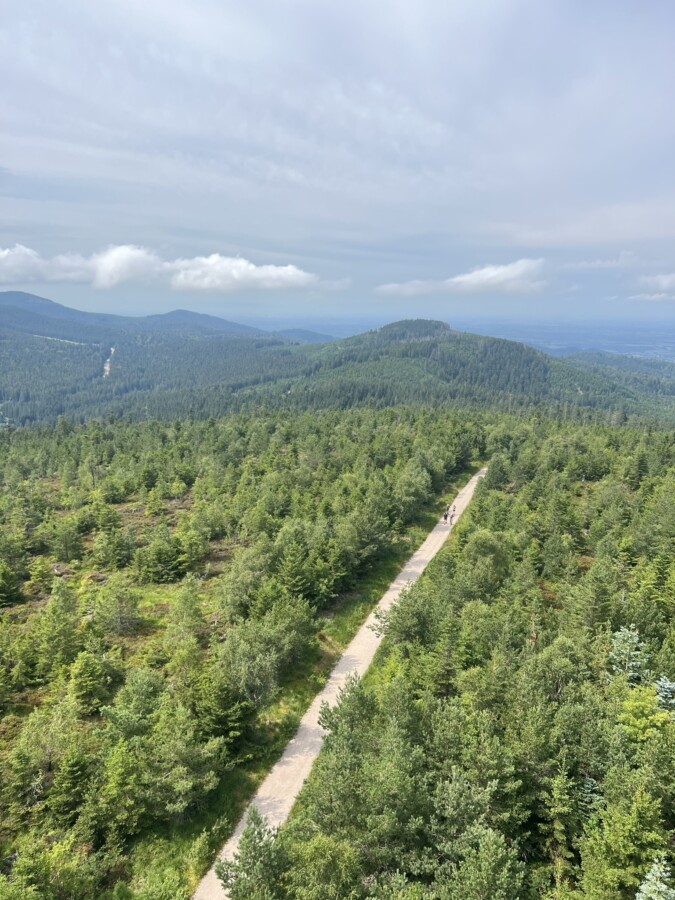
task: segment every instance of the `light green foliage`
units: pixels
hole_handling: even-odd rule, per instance
[[[153,715],[157,711],[164,688],[164,680],[159,672],[141,668],[133,668],[128,671],[125,683],[115,696],[114,704],[102,710],[103,717],[109,722],[116,737],[127,739],[147,733],[151,726]]]
[[[668,871],[652,868],[666,848],[673,831],[675,725],[671,709],[674,668],[672,611],[663,601],[670,563],[647,555],[645,521],[659,524],[660,544],[675,539],[675,528],[657,477],[621,480],[626,455],[633,457],[636,434],[544,427],[510,435],[494,431],[497,471],[480,486],[449,547],[382,620],[386,640],[375,673],[344,693],[337,708],[323,715],[329,735],[293,818],[279,836],[289,861],[274,883],[275,891],[308,889],[308,896],[323,896],[321,884],[330,884],[320,860],[307,850],[321,837],[326,855],[345,860],[343,895],[356,897],[517,898],[559,900],[633,900],[644,881],[670,891]],[[654,436],[663,456],[655,468],[667,482],[674,459],[673,443]],[[632,596],[637,579],[653,588],[640,588],[640,604]]]
[[[53,575],[52,568],[48,562],[44,557],[36,557],[31,564],[29,572],[29,581],[27,587],[32,590],[36,590],[44,592],[49,590],[53,580]]]
[[[147,545],[136,550],[134,557],[135,576],[140,583],[169,583],[177,580],[187,569],[187,563],[184,556],[182,545],[178,538],[172,535],[166,526],[161,526],[153,531],[153,536]]]
[[[306,650],[310,639],[312,618],[310,610],[305,600],[295,598],[276,603],[262,618],[243,622],[229,630],[216,656],[217,663],[227,674],[234,696],[258,706],[270,700],[278,688],[280,678],[294,660]]]
[[[277,881],[285,862],[282,849],[275,840],[275,836],[254,805],[248,815],[247,825],[240,841],[238,851],[233,862],[219,862],[216,867],[216,871],[231,900],[276,900],[281,896],[276,886]]]
[[[122,636],[133,632],[140,623],[139,605],[141,593],[130,586],[128,582],[123,576],[115,574],[108,579],[107,583],[94,591],[88,601],[93,623],[105,636]]]
[[[338,710],[326,712],[327,746],[292,822],[271,850],[262,832],[247,852],[255,870],[258,844],[270,864],[248,888],[272,897],[546,897],[603,896],[631,900],[675,830],[675,728],[669,684],[675,681],[673,435],[628,423],[620,428],[534,418],[421,409],[285,410],[172,423],[119,421],[0,433],[0,554],[29,602],[11,601],[0,613],[1,730],[0,809],[11,890],[33,883],[46,859],[81,900],[127,891],[150,898],[186,896],[209,852],[214,798],[230,816],[252,771],[259,775],[297,712],[288,699],[304,693],[333,650],[325,623],[365,571],[386,562],[411,518],[437,498],[447,478],[476,453],[496,461],[441,557],[381,623],[387,634],[379,669],[344,694]],[[338,388],[327,379],[314,381],[318,399],[359,395],[365,381]],[[53,563],[58,528],[63,544],[79,542],[81,560]],[[427,335],[401,365],[417,367],[434,341]],[[474,360],[485,375],[500,379],[496,362]],[[204,835],[197,864],[190,855],[196,834]],[[384,399],[402,387],[395,381],[383,392],[362,395]],[[457,362],[436,344],[448,373]],[[378,367],[365,348],[367,374]]]
[[[51,595],[46,605],[33,620],[34,625],[31,637],[35,655],[35,665],[36,673],[40,679],[45,680],[58,673],[76,657],[81,641],[78,629],[79,618],[77,608],[77,599],[73,590],[64,581],[54,581]]]
[[[462,860],[445,883],[443,878],[438,879],[437,893],[440,900],[483,900],[488,897],[498,900],[515,900],[519,897],[522,880],[521,867],[517,861],[515,852],[507,846],[504,837],[493,829],[486,829],[478,838],[476,845],[467,849]]]
[[[645,685],[636,687],[622,703],[619,715],[619,721],[632,741],[640,743],[650,740],[657,732],[672,724],[672,717],[669,712],[662,710],[659,706],[656,690],[653,686]]]
[[[638,887],[645,871],[655,856],[665,848],[666,835],[661,820],[660,803],[640,787],[634,795],[603,811],[598,818],[590,823],[587,834],[581,845],[584,893],[591,900],[608,900],[612,898],[633,896],[632,892]]]
[[[79,653],[70,669],[69,692],[76,702],[80,711],[84,715],[89,715],[97,711],[111,696],[115,683],[119,676],[120,668],[119,661],[112,658],[104,653],[99,647],[95,652],[83,651]]]
[[[82,816],[88,828],[111,847],[119,847],[128,838],[136,834],[147,811],[148,802],[143,781],[144,763],[141,741],[123,739],[114,743],[104,759],[102,769],[92,782]]]
[[[75,741],[78,733],[77,704],[69,695],[52,704],[34,710],[28,718],[9,756],[5,786],[12,814],[21,819],[33,817],[41,812],[55,773]]]
[[[47,537],[48,544],[51,552],[56,559],[65,563],[81,559],[84,553],[84,547],[81,532],[75,519],[72,516],[53,521]]]
[[[157,711],[153,725],[147,739],[146,767],[145,778],[149,804],[158,818],[172,820],[182,816],[197,802],[216,787],[223,746],[223,738],[210,738],[204,742],[200,740],[195,721],[189,711],[165,693]]]
[[[14,878],[10,881],[5,875],[0,874],[0,900],[39,900],[39,895],[37,889],[34,885],[29,884],[23,879]]]
[[[51,819],[60,827],[69,828],[75,823],[86,795],[89,771],[91,763],[87,756],[81,748],[74,744],[67,748],[55,774],[53,782],[50,789],[47,803]]]
[[[293,855],[290,861],[288,880],[288,892],[297,900],[355,900],[363,895],[359,883],[360,865],[359,851],[348,842],[321,834],[316,834],[307,841],[293,846]]]
[[[130,534],[126,533],[115,527],[111,529],[98,532],[94,540],[92,550],[92,562],[99,568],[113,570],[125,568],[131,561],[134,549],[133,539]]]
[[[61,840],[23,840],[19,846],[17,859],[12,869],[12,881],[24,888],[34,887],[37,896],[44,900],[64,900],[68,898],[92,897],[100,878],[95,857],[87,853],[86,848],[78,845],[74,835]],[[32,895],[29,888],[24,895],[29,899]]]

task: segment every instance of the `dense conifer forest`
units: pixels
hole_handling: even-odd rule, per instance
[[[0,783],[2,866],[0,897],[76,897],[125,896],[124,885],[130,881],[143,897],[181,897],[210,858],[230,820],[216,815],[194,832],[206,805],[217,800],[233,813],[231,790],[246,791],[250,772],[289,738],[297,717],[283,685],[303,677],[305,691],[322,678],[350,631],[369,611],[354,593],[361,577],[397,549],[406,552],[406,527],[475,456],[482,456],[490,426],[476,419],[422,410],[400,410],[244,415],[201,422],[68,425],[0,433],[0,606]],[[146,857],[161,838],[170,845],[154,872]]]
[[[675,900],[675,2],[260,0],[15,0],[0,5],[0,900]]]
[[[608,418],[635,415],[675,419],[675,380],[671,366],[623,357],[581,356],[573,360],[557,359],[519,343],[455,331],[442,322],[415,320],[400,322],[352,338],[320,344],[300,343],[287,335],[273,335],[213,318],[184,313],[135,319],[78,312],[29,295],[6,294],[4,298],[21,297],[26,308],[9,307],[0,292],[0,421],[13,426],[56,421],[61,414],[76,422],[110,415],[142,419],[204,418],[264,406],[269,409],[383,407],[401,404],[491,407],[509,411],[538,408],[542,413],[589,418],[604,410]]]
[[[674,441],[671,433],[587,427],[583,429],[537,423],[491,433],[491,467],[445,552],[381,624],[387,636],[376,665],[363,682],[353,682],[334,711],[324,712],[329,737],[291,820],[275,841],[259,817],[252,817],[236,864],[223,872],[233,898],[441,898],[464,900],[667,898],[674,895],[669,866],[674,825],[675,696]]]
[[[212,322],[131,324],[62,316],[62,336],[27,332],[19,314],[0,330],[0,769],[0,898],[186,900],[329,672],[393,575],[433,524],[454,487],[485,462],[489,473],[442,555],[383,622],[385,642],[373,668],[324,718],[329,738],[291,820],[276,838],[254,816],[236,864],[222,873],[234,900],[319,900],[398,897],[456,900],[669,898],[675,781],[674,442],[672,431],[672,372],[667,366],[598,356],[559,361],[519,344],[455,332],[439,322],[410,321],[343,341],[306,347],[278,336],[217,330]]]

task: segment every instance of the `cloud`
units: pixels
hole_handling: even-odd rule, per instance
[[[641,283],[646,287],[649,287],[653,289],[657,292],[668,292],[675,291],[675,273],[664,273],[651,276],[646,276],[641,279]]]
[[[535,293],[545,287],[545,282],[540,279],[544,264],[544,259],[529,259],[525,258],[507,264],[499,265],[486,265],[441,281],[427,280],[417,280],[401,283],[382,284],[376,290],[378,294],[406,297],[434,294],[487,294],[491,293],[510,294]]]
[[[302,272],[244,272],[240,263],[209,259],[214,249],[258,263],[292,264],[337,279],[344,269],[362,284],[433,278],[389,289],[394,296],[433,294],[425,310],[438,315],[459,289],[440,280],[480,264],[546,256],[551,308],[584,316],[615,313],[606,295],[618,292],[622,248],[635,250],[645,262],[644,273],[670,270],[668,259],[675,230],[675,123],[672,114],[674,16],[663,3],[621,4],[621,15],[608,15],[610,3],[424,1],[414,4],[393,0],[382,17],[380,3],[318,4],[314,1],[236,3],[213,0],[122,0],[112,3],[34,1],[4,4],[0,37],[0,82],[12,87],[2,93],[0,247],[22,243],[59,256],[47,273],[29,254],[2,260],[5,279],[10,265],[32,278],[95,283],[103,290],[132,282],[139,309],[183,286],[192,286],[205,310],[220,290],[242,290],[244,284],[296,284]],[[170,270],[142,256],[93,262],[88,253],[120,240],[158,250],[163,261],[202,256],[210,261]],[[476,310],[487,311],[495,298],[519,316],[536,295],[528,284],[510,295],[497,285],[493,295],[467,291]],[[381,315],[382,298],[352,290],[335,314],[341,316]],[[593,289],[560,298],[566,281],[593,280]],[[306,316],[310,292],[328,290],[322,281],[289,310]],[[632,280],[621,292],[668,293]],[[562,268],[565,261],[579,260],[578,272]]]
[[[628,299],[632,301],[653,302],[671,301],[675,299],[675,294],[671,294],[664,292],[658,292],[656,293],[640,293],[629,296]]]
[[[616,258],[612,258],[589,260],[583,260],[572,262],[565,264],[564,268],[576,271],[609,270],[631,268],[637,264],[637,257],[632,251],[621,251]]]
[[[160,274],[164,265],[158,256],[145,248],[131,245],[112,246],[104,251],[91,257],[90,262],[93,272],[92,282],[95,287],[108,289],[129,281],[146,281]]]
[[[44,266],[44,262],[35,251],[20,244],[16,244],[13,248],[0,248],[0,284],[14,284],[27,283],[41,279]]]
[[[166,265],[166,269],[173,272],[170,282],[172,287],[177,290],[190,290],[226,292],[251,289],[271,290],[289,288],[301,288],[318,285],[318,278],[314,275],[304,271],[293,265],[278,266],[272,265],[257,266],[245,259],[213,254],[207,257],[197,257],[190,259],[179,259]]]
[[[0,284],[13,285],[40,282],[65,282],[86,283],[100,289],[109,289],[125,283],[145,283],[156,281],[168,283],[174,290],[207,291],[226,293],[250,290],[296,289],[322,286],[318,277],[293,265],[258,265],[239,257],[229,257],[218,254],[171,260],[164,260],[148,248],[132,245],[116,245],[87,257],[77,254],[63,254],[45,259],[33,249],[17,244],[13,248],[0,249]]]

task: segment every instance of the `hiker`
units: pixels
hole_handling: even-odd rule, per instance
[[[448,518],[448,511],[447,508],[443,515],[443,519],[445,524],[447,524]]]

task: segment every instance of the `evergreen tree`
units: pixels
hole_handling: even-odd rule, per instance
[[[89,770],[89,762],[87,757],[77,746],[67,750],[61,762],[48,795],[47,806],[54,821],[58,827],[66,829],[72,826],[76,820],[86,795]]]
[[[655,687],[659,704],[661,708],[675,714],[675,681],[671,680],[662,674],[655,683]]]
[[[5,561],[0,558],[0,607],[5,606],[19,602],[22,598],[22,593],[19,585],[19,581],[16,575]]]
[[[87,651],[80,652],[71,667],[70,674],[69,691],[74,698],[82,714],[90,715],[98,710],[110,697],[114,683],[119,674],[119,670],[111,658],[105,655],[100,648],[95,652]]]
[[[623,676],[631,686],[639,683],[646,674],[649,661],[649,656],[646,651],[635,626],[631,625],[630,627],[623,627],[617,632],[612,635],[612,641],[608,659],[609,667],[613,676]]]
[[[36,619],[34,629],[34,650],[36,658],[36,671],[40,677],[45,678],[71,662],[78,653],[80,642],[78,631],[77,599],[73,591],[65,581],[55,580],[49,601]]]
[[[254,804],[249,809],[246,826],[233,861],[219,861],[216,865],[216,873],[231,900],[281,900],[283,894],[279,881],[285,867],[286,860],[282,849],[276,840],[276,833],[269,828]]]
[[[502,835],[491,829],[486,829],[480,836],[475,847],[467,850],[457,868],[447,881],[441,880],[437,887],[440,900],[508,900],[518,900],[522,883],[522,867],[518,862],[515,854],[507,845]]]
[[[671,886],[671,875],[670,868],[663,857],[658,857],[653,863],[650,869],[641,884],[636,896],[636,900],[675,900],[675,890]]]

